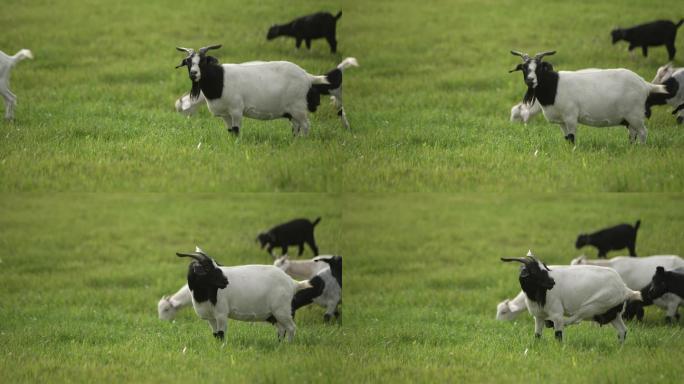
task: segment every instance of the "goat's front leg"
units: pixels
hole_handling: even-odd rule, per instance
[[[543,329],[544,327],[544,320],[539,317],[536,316],[534,317],[535,321],[535,337],[537,338],[541,338]]]
[[[240,112],[234,111],[230,113],[232,124],[231,122],[231,127],[230,131],[236,136],[238,136],[240,131],[242,117],[242,113]]]
[[[219,337],[218,333],[218,329],[217,322],[215,318],[210,318],[212,319],[207,319],[208,322],[211,328],[212,328],[212,332],[215,338],[221,338],[224,336],[222,335]]]
[[[217,332],[215,335],[216,338],[222,341],[224,340],[224,336],[226,332],[227,324],[227,315],[220,315],[215,319],[217,326]]]
[[[565,138],[568,142],[570,142],[574,147],[575,143],[575,135],[576,131],[577,121],[576,119],[572,120],[567,120],[564,122],[565,128],[567,134]]]
[[[555,337],[560,343],[562,341],[563,337],[564,322],[562,318],[558,319],[554,319],[553,321],[554,325]]]
[[[0,86],[0,93],[3,97],[5,102],[5,120],[12,120],[14,117],[14,110],[16,103],[16,96],[7,88]]]

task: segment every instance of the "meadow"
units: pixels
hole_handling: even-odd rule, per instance
[[[647,123],[650,134],[647,145],[630,145],[626,129],[579,127],[576,150],[564,141],[558,127],[539,117],[527,126],[508,122],[510,108],[521,99],[525,89],[520,73],[508,73],[520,60],[509,53],[512,48],[533,53],[554,48],[559,53],[549,59],[558,69],[627,67],[650,81],[667,58],[664,48],[651,48],[649,58],[628,54],[626,44],[611,45],[609,31],[617,25],[628,26],[648,19],[680,17],[669,12],[680,3],[673,0],[654,6],[649,1],[528,1],[523,10],[517,1],[379,1],[290,1],[285,8],[280,1],[193,1],[124,1],[62,0],[58,2],[6,0],[1,17],[0,49],[12,54],[21,48],[32,48],[36,59],[21,63],[13,73],[12,88],[19,98],[15,123],[0,123],[0,178],[3,191],[154,191],[259,192],[268,191],[349,192],[573,191],[578,192],[625,191],[682,192],[684,176],[684,131],[669,114],[669,108],[661,107]],[[246,120],[238,141],[226,132],[221,121],[204,110],[191,120],[173,112],[173,101],[191,87],[185,69],[173,70],[182,58],[175,46],[197,47],[221,42],[224,48],[214,53],[221,61],[286,60],[296,62],[311,73],[323,73],[348,56],[355,56],[362,66],[346,72],[344,95],[352,132],[345,131],[326,99],[312,119],[312,132],[307,138],[293,138],[287,120],[266,122]],[[268,26],[317,9],[344,10],[338,25],[339,54],[331,55],[324,41],[315,41],[311,51],[295,50],[293,39],[265,40]],[[675,64],[681,67],[684,50],[680,36]]]
[[[339,196],[323,194],[229,194],[225,195],[171,194],[9,194],[0,198],[0,248],[4,250],[0,260],[0,382],[271,382],[570,382],[678,382],[684,373],[684,328],[664,325],[664,312],[649,306],[643,324],[630,322],[626,344],[619,346],[614,329],[586,323],[566,328],[564,344],[558,344],[548,329],[541,340],[534,340],[532,318],[524,312],[514,323],[494,320],[496,303],[518,294],[517,267],[499,262],[499,257],[524,255],[529,248],[549,264],[567,263],[578,254],[596,255],[594,249],[574,250],[574,239],[578,232],[595,228],[608,215],[619,221],[643,220],[636,246],[640,256],[684,252],[684,212],[679,195],[630,194],[572,195],[562,198],[547,195],[417,194],[364,194]],[[298,333],[293,344],[277,343],[275,331],[270,325],[230,321],[224,346],[214,340],[207,324],[186,308],[172,324],[157,319],[156,304],[162,295],[174,292],[183,284],[188,262],[173,255],[197,244],[224,264],[267,263],[270,257],[254,243],[255,233],[272,223],[293,216],[314,217],[324,216],[315,233],[322,253],[341,253],[345,259],[343,326],[322,324],[323,308],[306,308],[297,313]]]

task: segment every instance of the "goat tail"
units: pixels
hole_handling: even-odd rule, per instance
[[[648,83],[649,87],[650,87],[649,92],[651,94],[669,94],[669,93],[666,86],[661,84],[656,84]]]
[[[313,225],[314,227],[321,221],[321,217],[317,217],[312,223],[312,227]]]
[[[339,19],[342,15],[342,11],[340,10],[335,16],[335,20],[339,20]],[[681,25],[681,22],[680,23]]]
[[[643,299],[642,295],[640,291],[633,291],[627,288],[628,291],[627,300],[632,301],[643,301]]]
[[[684,23],[684,19],[682,19],[674,26],[677,28],[678,28]],[[340,13],[341,15],[341,10]]]
[[[353,57],[347,57],[339,64],[337,66],[338,69],[343,70],[349,67],[359,67],[359,65],[357,59]]]
[[[313,75],[309,74],[309,78],[311,79],[312,83],[312,85],[326,85],[330,84],[325,75],[319,75],[321,76]]]
[[[634,228],[635,232],[639,229],[641,221],[640,220],[640,219],[636,221]]]
[[[315,287],[311,284],[310,280],[304,280],[302,281],[298,281],[296,282],[295,291],[296,292],[306,289]]]

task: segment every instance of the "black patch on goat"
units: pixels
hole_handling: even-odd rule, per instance
[[[325,285],[324,280],[320,276],[316,275],[308,281],[312,286],[312,288],[308,288],[298,291],[294,296],[292,302],[292,310],[293,318],[297,309],[312,303],[314,299],[320,296],[323,292]]]
[[[190,257],[196,259],[189,264],[187,278],[188,286],[191,291],[196,302],[204,302],[208,300],[215,306],[217,302],[217,293],[218,289],[225,289],[229,284],[228,280],[221,269],[214,266],[211,259],[205,254],[200,252],[196,252],[191,254],[176,253],[180,257]]]
[[[316,88],[315,89],[315,85],[312,85],[310,89],[308,91],[306,96],[307,102],[307,109],[311,112],[315,112],[320,104],[320,94]]]
[[[216,58],[210,56],[206,56],[200,59],[199,67],[201,76],[200,78],[199,85],[205,97],[210,100],[221,98],[224,85],[224,70]],[[194,82],[193,84],[193,90],[194,88]],[[195,98],[198,96],[192,96]]]
[[[614,44],[621,40],[629,41],[629,46],[628,50],[631,51],[637,47],[641,47],[643,56],[647,58],[649,46],[656,46],[665,45],[669,56],[669,60],[673,60],[676,52],[675,45],[675,41],[678,27],[684,23],[684,18],[676,24],[668,20],[659,20],[652,22],[642,24],[629,28],[622,29],[620,28],[611,31],[612,43]]]
[[[528,86],[528,93],[525,94],[526,103],[531,104],[536,98],[542,106],[554,105],[557,91],[559,76],[557,72],[553,71],[553,66],[549,63],[541,61],[537,66],[535,71],[537,78],[537,87],[530,89]],[[531,96],[527,95],[531,92]]]
[[[334,277],[341,289],[342,287],[342,257],[336,255],[329,258],[322,258],[315,260],[318,262],[326,262],[329,266],[331,271],[331,275]]]
[[[330,84],[314,84],[313,87],[321,94],[328,95],[330,94],[330,90],[339,88],[341,86],[343,78],[342,70],[336,68],[331,71],[325,74],[326,79]]]
[[[273,25],[269,30],[267,34],[267,40],[271,40],[280,36],[286,36],[295,38],[297,48],[301,47],[301,42],[305,41],[308,49],[310,49],[312,39],[325,38],[329,45],[332,53],[336,52],[337,45],[336,34],[336,23],[343,13],[341,11],[335,16],[327,12],[320,12],[300,17],[282,25]]]
[[[608,251],[629,248],[630,256],[637,257],[635,249],[636,239],[637,232],[640,226],[640,220],[637,220],[634,226],[627,224],[622,224],[595,232],[591,234],[580,234],[575,242],[576,250],[588,245],[598,248],[598,258],[605,258]]]
[[[594,316],[593,319],[601,325],[609,323],[617,317],[624,307],[626,303],[621,303],[610,309],[604,313],[600,314]]]
[[[314,235],[314,227],[320,222],[321,218],[319,217],[312,222],[307,219],[295,219],[285,223],[276,226],[265,232],[261,233],[257,236],[257,240],[260,244],[261,248],[267,247],[267,252],[271,255],[274,248],[279,247],[282,249],[282,254],[287,254],[288,247],[292,245],[299,245],[299,257],[303,252],[303,245],[307,243],[315,255],[318,255],[318,249],[315,242]]]
[[[667,100],[675,96],[678,91],[680,86],[678,82],[675,78],[671,77],[662,84],[666,86],[667,94],[657,93],[650,93],[646,100],[646,116],[650,118],[651,112],[650,107],[654,105],[663,105],[667,103]]]

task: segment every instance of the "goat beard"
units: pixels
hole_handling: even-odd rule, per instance
[[[530,106],[534,103],[535,99],[535,88],[530,86],[529,85],[527,91],[525,94],[523,98],[523,103]]]
[[[192,84],[191,93],[190,91],[191,99],[194,100],[198,99],[199,95],[200,95],[201,89],[199,82],[197,82],[193,81]]]

